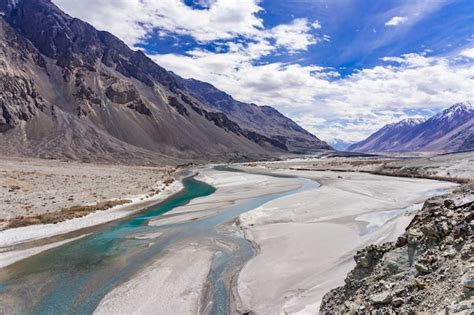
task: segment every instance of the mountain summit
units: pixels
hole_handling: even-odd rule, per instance
[[[457,103],[433,116],[426,121],[420,120],[404,120],[394,124],[387,125],[382,128],[364,140],[349,147],[349,151],[370,152],[447,152],[471,150],[474,149],[474,108],[472,102],[469,101],[461,103]]]
[[[268,158],[279,154],[308,153],[332,148],[271,107],[248,104],[236,101],[230,96],[206,83],[193,80],[185,80],[157,65],[142,52],[129,49],[127,45],[108,32],[98,31],[89,24],[67,15],[48,0],[0,0],[0,143],[4,154],[88,160],[107,160],[131,163],[157,163],[173,161],[207,160],[223,161]]]

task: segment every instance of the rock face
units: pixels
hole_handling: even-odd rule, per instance
[[[98,31],[88,24],[65,14],[48,0],[0,0],[0,145],[4,154],[88,160],[108,160],[116,162],[143,163],[183,162],[192,160],[223,161],[269,158],[281,154],[309,152],[331,148],[273,109],[238,102],[214,87],[213,93],[224,95],[234,103],[232,112],[220,107],[214,98],[205,96],[200,89],[156,64],[140,51],[133,51],[110,33]],[[246,124],[249,107],[256,113],[257,118]]]
[[[355,257],[356,267],[348,274],[343,287],[336,288],[324,296],[320,310],[322,314],[343,314],[348,313],[369,314],[413,314],[417,312],[437,313],[441,311],[451,313],[468,310],[473,311],[474,281],[473,233],[474,203],[474,187],[467,185],[447,199],[440,197],[428,200],[407,228],[406,232],[398,238],[397,242],[380,245],[372,245],[358,252]]]
[[[472,102],[467,102],[455,104],[449,108],[439,113],[427,120],[404,120],[394,124],[387,125],[373,134],[363,141],[351,145],[348,149],[349,151],[366,152],[440,152],[466,151],[473,149],[474,135],[474,108]]]

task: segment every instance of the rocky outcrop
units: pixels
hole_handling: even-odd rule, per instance
[[[26,122],[30,121],[37,112],[45,109],[46,105],[43,99],[39,95],[36,90],[33,82],[22,77],[9,75],[0,71],[0,133],[2,133],[17,126],[22,121]]]
[[[109,100],[114,103],[124,105],[142,115],[151,116],[152,114],[151,110],[147,106],[140,96],[138,92],[132,84],[127,82],[121,81],[117,81],[109,85],[105,90],[105,94]]]
[[[414,314],[420,312],[450,314],[469,310],[474,313],[474,260],[473,225],[474,211],[473,198],[474,186],[467,185],[447,198],[439,197],[426,201],[423,208],[414,218],[404,233],[396,242],[370,246],[360,251],[355,255],[356,267],[348,274],[343,287],[336,288],[324,296],[320,310],[322,314],[343,314],[347,313],[358,314]]]

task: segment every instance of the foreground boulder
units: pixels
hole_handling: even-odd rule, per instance
[[[472,185],[468,185],[448,197],[436,197],[426,202],[423,208],[414,218],[404,233],[396,242],[370,246],[360,251],[355,255],[356,267],[348,274],[344,286],[334,289],[324,296],[320,310],[321,314],[368,314],[414,314],[418,312],[449,314],[470,314],[474,312],[474,279],[473,236],[474,198]]]

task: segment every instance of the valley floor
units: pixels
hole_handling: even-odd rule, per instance
[[[200,169],[198,179],[214,186],[218,190],[209,196],[198,198],[149,222],[151,228],[163,227],[164,232],[146,236],[151,246],[172,231],[169,227],[179,227],[184,223],[205,221],[250,204],[258,198],[294,191],[250,208],[248,212],[228,217],[216,230],[217,236],[228,235],[237,236],[240,229],[256,249],[256,254],[241,269],[236,267],[237,276],[225,280],[232,285],[232,307],[243,312],[252,311],[259,314],[280,313],[317,313],[322,296],[331,289],[342,284],[347,273],[354,267],[353,256],[356,251],[369,244],[395,240],[410,222],[415,212],[430,195],[455,188],[457,184],[426,179],[385,176],[350,171],[379,171],[383,162],[334,158],[325,160],[311,159],[232,165],[248,173],[218,171],[210,168]],[[11,198],[16,206],[7,205],[2,211],[4,219],[12,218],[16,208],[26,202],[39,204],[41,187],[50,187],[45,192],[61,200],[73,194],[74,184],[87,188],[75,190],[83,192],[77,199],[87,203],[95,202],[94,193],[106,199],[117,198],[139,200],[159,188],[161,192],[150,197],[149,202],[157,202],[180,188],[180,181],[164,186],[170,172],[164,169],[83,165],[51,161],[2,159],[0,164],[3,186],[20,185],[21,190],[11,192],[4,187],[0,198]],[[158,309],[165,311],[179,310],[185,313],[194,313],[209,308],[210,276],[214,259],[223,253],[232,253],[236,244],[216,241],[214,237],[191,237],[189,241],[173,244],[150,265],[145,267],[135,276],[109,292],[99,305],[98,313],[128,310],[140,313]],[[37,243],[22,249],[23,243],[75,230],[73,220],[83,220],[83,227],[92,225],[88,218],[96,217],[99,223],[115,218],[115,213],[125,216],[131,212],[113,209],[92,214],[56,225],[37,225],[0,231],[0,260],[4,266],[62,243],[63,239],[55,239],[55,244]],[[472,177],[472,155],[459,158],[462,163],[442,160],[430,170],[438,170],[439,176],[453,173]],[[299,191],[306,178],[316,180],[322,186]],[[31,207],[37,212],[68,207],[67,202],[53,209],[50,202],[44,206]],[[425,169],[431,167],[427,160],[417,162]],[[273,177],[269,175],[290,175],[296,178]],[[133,204],[122,206],[129,210],[140,205]],[[16,199],[7,196],[16,192]],[[89,179],[93,189],[85,184]],[[84,173],[84,183],[79,182]],[[337,171],[322,171],[333,168]],[[69,224],[70,229],[63,229]]]

